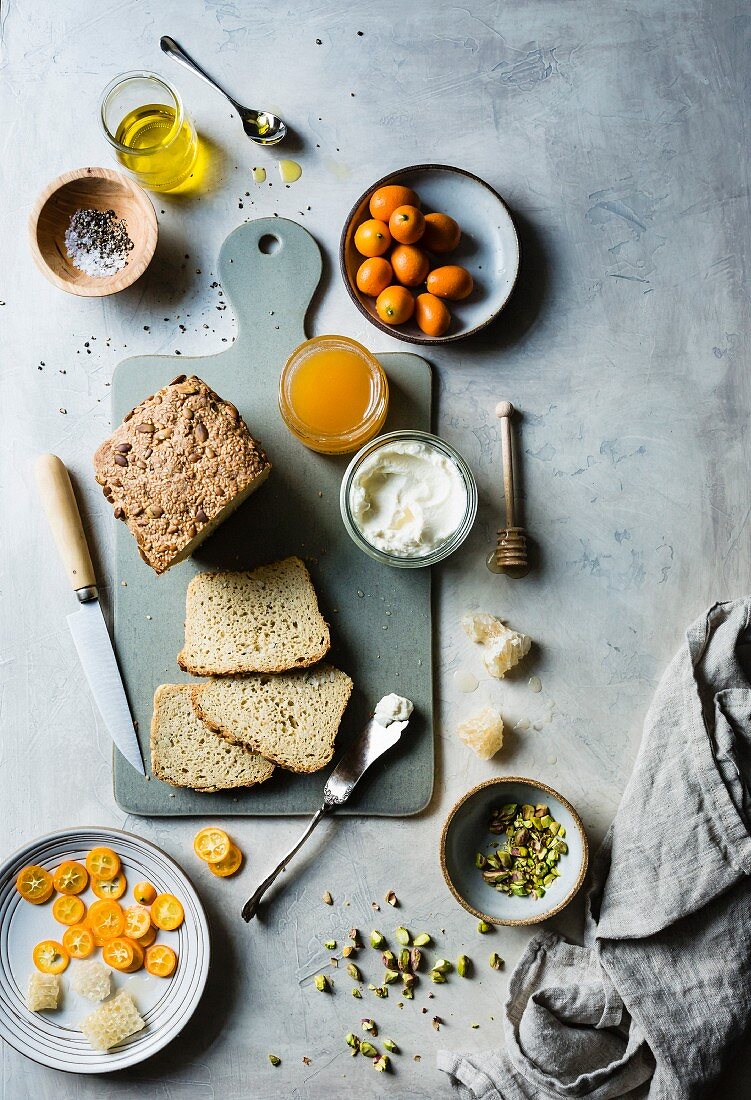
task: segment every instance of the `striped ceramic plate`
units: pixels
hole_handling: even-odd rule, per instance
[[[100,828],[69,829],[38,839],[19,850],[0,866],[0,1036],[18,1051],[47,1067],[78,1073],[105,1073],[137,1064],[167,1045],[186,1025],[201,998],[208,972],[210,952],[209,932],[204,910],[194,888],[177,864],[154,845],[132,834]],[[66,858],[83,862],[91,847],[110,846],[120,857],[129,887],[120,902],[131,905],[133,885],[140,880],[152,881],[158,892],[170,892],[181,900],[186,914],[182,926],[174,932],[159,932],[157,942],[169,943],[178,955],[178,967],[170,979],[152,977],[143,970],[133,975],[112,973],[113,992],[124,989],[131,993],[147,1027],[106,1054],[92,1050],[79,1029],[80,1021],[98,1006],[73,992],[70,982],[73,968],[82,964],[73,958],[61,978],[61,1007],[56,1011],[32,1013],[26,1007],[25,999],[29,975],[33,971],[32,949],[42,939],[61,939],[64,928],[52,918],[51,903],[36,906],[25,902],[15,890],[15,879],[21,867],[39,863],[51,872]],[[96,898],[90,888],[81,896],[88,906]],[[102,959],[97,950],[92,958]]]

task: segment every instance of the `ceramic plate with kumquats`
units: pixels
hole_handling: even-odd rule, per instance
[[[204,910],[193,887],[178,865],[156,846],[130,833],[83,827],[45,836],[23,847],[0,866],[0,1036],[18,1051],[48,1067],[78,1073],[105,1073],[139,1063],[165,1046],[182,1030],[198,1004],[206,982],[210,953],[209,932]],[[241,857],[217,836],[209,836],[205,853],[228,874]]]
[[[440,344],[472,336],[495,320],[503,309],[515,285],[520,263],[519,239],[510,212],[500,195],[485,181],[463,169],[447,165],[425,164],[406,167],[378,180],[357,200],[345,222],[340,243],[340,266],[345,285],[355,305],[371,323],[395,338],[418,344]]]

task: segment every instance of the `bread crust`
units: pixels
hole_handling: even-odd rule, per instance
[[[187,556],[265,480],[272,467],[262,447],[253,438],[235,406],[220,397],[197,376],[180,376],[136,406],[94,454],[95,476],[118,519],[124,520],[133,535],[142,557],[159,575]]]

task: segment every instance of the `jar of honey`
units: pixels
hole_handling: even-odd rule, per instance
[[[341,454],[355,451],[377,434],[384,422],[388,406],[388,382],[382,367],[374,355],[359,343],[347,337],[325,335],[308,340],[291,354],[282,371],[279,388],[279,405],[282,418],[293,435],[312,450],[327,454]]]

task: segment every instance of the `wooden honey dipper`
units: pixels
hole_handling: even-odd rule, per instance
[[[525,529],[516,525],[516,520],[511,419],[514,413],[514,407],[510,402],[502,401],[496,405],[495,414],[501,421],[504,493],[505,499],[505,527],[499,529],[497,545],[486,560],[490,571],[499,574],[503,573],[515,578],[522,578],[529,570]]]

